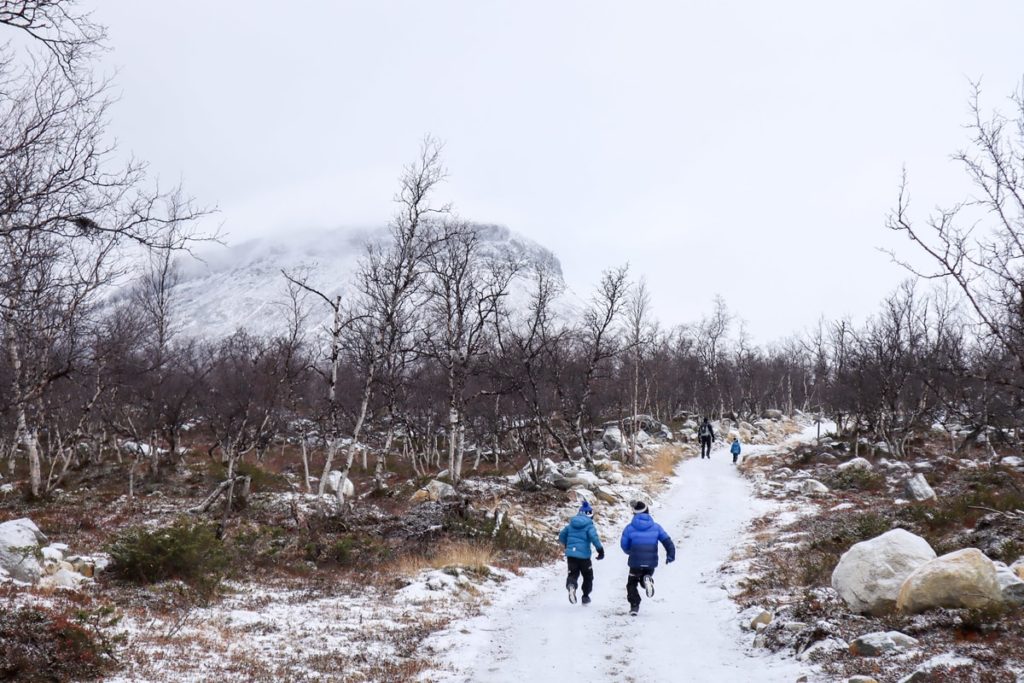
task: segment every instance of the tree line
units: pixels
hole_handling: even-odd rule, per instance
[[[909,238],[915,263],[924,259],[930,271],[905,263],[908,278],[867,321],[829,320],[779,343],[756,345],[720,297],[699,321],[668,328],[656,321],[645,282],[624,265],[606,269],[584,302],[568,302],[558,263],[490,249],[480,226],[457,216],[439,197],[446,176],[440,143],[429,137],[401,176],[387,232],[368,241],[353,281],[318,290],[304,272],[281,272],[286,331],[265,337],[242,329],[221,340],[186,338],[176,330],[181,313],[176,294],[180,256],[208,236],[196,227],[207,213],[178,188],[166,193],[148,185],[144,164],[118,162],[107,140],[108,89],[83,67],[83,56],[103,32],[75,13],[37,14],[64,2],[0,3],[0,23],[30,31],[50,56],[24,66],[12,57],[0,62],[0,241],[0,333],[5,347],[0,366],[0,451],[12,473],[24,462],[32,497],[64,485],[70,473],[117,462],[127,467],[129,493],[139,475],[158,480],[196,447],[225,462],[230,482],[242,457],[262,458],[275,444],[294,443],[305,489],[324,494],[331,470],[373,472],[380,487],[391,459],[400,458],[422,475],[446,469],[453,483],[481,464],[523,455],[592,462],[602,426],[614,422],[631,436],[643,425],[698,414],[749,420],[767,408],[816,412],[834,419],[842,436],[883,439],[896,456],[937,421],[965,427],[964,446],[984,434],[1017,442],[1024,374],[1024,104],[1018,92],[1012,116],[984,115],[974,91],[970,147],[955,156],[973,185],[970,196],[921,219],[912,214],[906,176],[886,224]],[[311,330],[309,320],[327,312],[330,324]],[[636,459],[635,438],[625,457]]]

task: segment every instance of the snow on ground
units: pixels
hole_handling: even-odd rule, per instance
[[[628,514],[596,506],[595,520],[608,555],[604,561],[595,561],[595,586],[592,605],[570,604],[566,598],[564,563],[533,569],[508,582],[489,607],[476,617],[456,622],[427,639],[424,647],[434,652],[436,667],[420,679],[442,683],[478,682],[483,683],[594,680],[652,681],[681,679],[695,683],[746,680],[791,682],[813,671],[802,662],[753,650],[751,633],[739,630],[736,607],[727,593],[727,579],[719,570],[737,548],[748,541],[743,537],[750,521],[772,509],[773,503],[752,497],[749,483],[740,476],[724,446],[714,450],[711,460],[689,459],[680,464],[667,492],[651,508],[652,515],[672,536],[677,546],[677,562],[659,567],[655,575],[656,595],[652,600],[645,597],[638,617],[630,617],[624,590],[628,571],[625,556],[617,545]],[[747,446],[743,455],[768,453],[776,446]],[[806,431],[799,439],[814,435]]]

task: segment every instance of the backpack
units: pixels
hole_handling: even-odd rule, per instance
[[[699,437],[706,437],[710,436],[711,429],[709,423],[702,423],[699,429]]]

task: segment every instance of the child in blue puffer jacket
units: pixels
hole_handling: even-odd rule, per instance
[[[582,587],[582,603],[587,605],[591,601],[590,596],[593,586],[593,571],[591,559],[591,544],[597,551],[596,560],[604,559],[604,550],[592,518],[594,510],[585,499],[577,514],[559,534],[559,541],[565,548],[568,571],[568,576],[566,586],[570,603],[576,604],[577,581],[581,573],[583,578]]]
[[[643,586],[648,597],[653,597],[654,593],[653,574],[659,562],[658,549],[659,542],[664,546],[666,554],[666,564],[675,560],[675,547],[673,541],[661,526],[654,522],[645,503],[637,500],[632,506],[634,516],[630,524],[624,529],[620,543],[622,550],[628,554],[629,576],[627,582],[627,597],[630,604],[630,615],[637,616],[641,599],[637,589],[638,583]]]

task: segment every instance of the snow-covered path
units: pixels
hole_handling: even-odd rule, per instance
[[[736,607],[728,597],[718,570],[739,543],[746,524],[767,508],[750,494],[749,485],[736,471],[725,448],[717,448],[709,460],[684,460],[668,490],[651,508],[653,517],[669,532],[678,547],[676,563],[660,565],[655,575],[656,597],[644,598],[638,618],[629,616],[625,592],[627,573],[626,557],[618,546],[622,526],[603,520],[597,507],[595,517],[608,557],[595,563],[595,586],[592,605],[569,604],[564,587],[564,564],[537,569],[508,585],[508,591],[480,616],[459,624],[444,635],[443,667],[455,669],[445,674],[433,672],[429,680],[452,681],[538,683],[573,680],[650,682],[676,680],[696,683],[750,680],[792,682],[809,670],[793,660],[754,652],[748,646],[752,637],[738,629]],[[773,450],[769,446],[746,447],[744,455]]]

